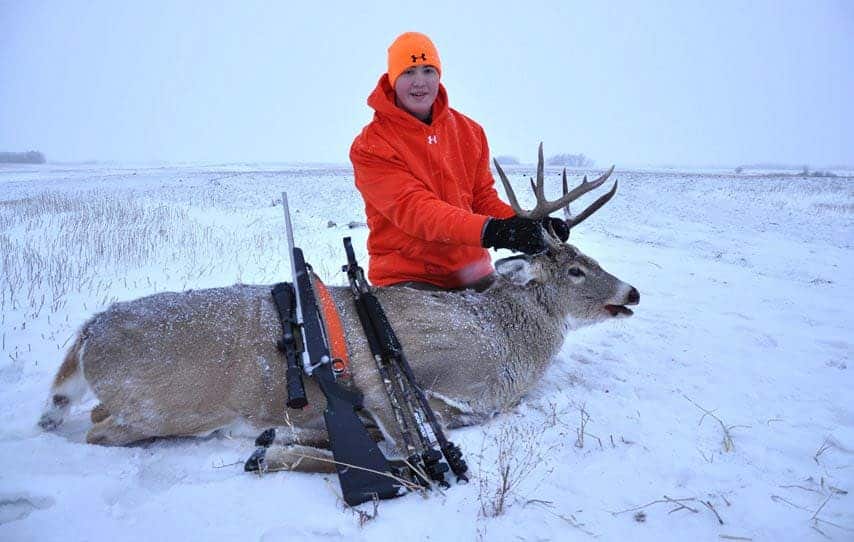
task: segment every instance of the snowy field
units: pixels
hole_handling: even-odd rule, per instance
[[[572,235],[573,243],[642,293],[633,317],[573,332],[541,384],[517,408],[483,425],[451,431],[471,467],[472,482],[424,497],[415,494],[354,509],[343,506],[335,477],[289,473],[246,475],[241,465],[253,448],[249,432],[220,432],[206,438],[169,439],[114,449],[84,444],[94,397],[84,401],[56,433],[44,433],[36,425],[53,376],[78,326],[111,303],[159,292],[247,283],[273,283],[290,277],[279,193],[289,192],[297,242],[328,284],[344,284],[342,236],[349,235],[364,266],[366,228],[346,226],[365,219],[348,167],[226,165],[173,167],[49,165],[0,168],[0,328],[0,541],[139,540],[663,540],[854,540],[854,181],[853,177],[813,178],[719,172],[620,171],[618,196]],[[525,192],[530,165],[508,169],[519,193]],[[512,485],[502,506],[496,495],[501,470],[510,474]],[[558,184],[557,170],[549,169],[547,178]]]

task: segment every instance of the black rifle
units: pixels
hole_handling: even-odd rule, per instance
[[[377,498],[382,499],[395,497],[401,494],[402,484],[391,475],[391,467],[377,445],[371,438],[356,412],[363,408],[363,397],[358,391],[347,389],[337,382],[332,366],[321,314],[315,296],[311,280],[311,268],[306,264],[302,250],[294,245],[286,194],[283,193],[283,205],[285,214],[294,283],[293,291],[296,310],[296,329],[301,332],[290,336],[286,328],[282,342],[286,349],[289,339],[294,345],[295,337],[300,337],[303,348],[291,348],[288,363],[301,350],[303,371],[314,379],[327,399],[324,416],[337,471],[345,502],[352,506]],[[296,392],[296,396],[289,396],[289,403],[295,400],[299,404],[299,386],[288,381],[288,389]],[[279,292],[283,302],[288,302],[286,290]]]
[[[413,417],[425,417],[427,422],[441,449],[441,453],[431,447],[418,419],[415,420],[423,450],[418,466],[422,467],[432,479],[444,484],[444,473],[450,468],[456,476],[458,481],[468,481],[466,463],[463,459],[461,450],[446,438],[425,395],[417,382],[399,341],[379,301],[371,291],[362,269],[356,261],[350,238],[346,236],[343,241],[349,263],[341,269],[347,273],[358,314],[373,354],[378,361],[378,366],[382,367],[381,361],[385,361],[385,371],[399,371],[404,378],[398,383],[411,412],[416,413]],[[447,461],[447,465],[440,462],[442,453]],[[411,438],[405,438],[406,444],[410,447]]]

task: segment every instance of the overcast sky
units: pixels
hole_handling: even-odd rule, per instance
[[[415,29],[431,36],[439,49],[451,105],[484,125],[494,154],[509,154],[533,162],[539,140],[544,142],[546,154],[582,151],[601,165],[732,165],[768,162],[821,166],[854,163],[854,2],[829,0],[620,2],[521,1],[333,2],[318,1],[150,2],[0,0],[0,151],[42,150],[50,160],[346,162],[351,141],[372,115],[364,101],[385,69],[387,45],[401,32]]]

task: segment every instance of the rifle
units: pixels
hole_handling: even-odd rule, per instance
[[[459,448],[446,438],[424,393],[417,382],[400,344],[379,301],[373,294],[361,268],[356,261],[350,238],[343,238],[348,262],[342,269],[347,273],[357,312],[401,432],[408,456],[405,461],[388,461],[370,437],[356,412],[364,407],[362,393],[338,382],[312,280],[313,274],[300,248],[295,246],[286,193],[282,197],[294,284],[283,283],[275,285],[272,291],[284,333],[278,344],[286,359],[288,407],[299,409],[308,405],[302,378],[303,373],[314,379],[326,398],[325,421],[345,502],[352,506],[376,498],[384,499],[398,496],[414,482],[429,488],[431,479],[446,487],[445,474],[449,469],[457,475],[457,481],[468,481],[466,463]],[[246,462],[245,469],[249,471],[263,470],[266,451],[275,437],[275,429],[267,429],[256,440],[257,449]],[[433,448],[432,439],[438,443],[441,452]],[[443,454],[447,463],[441,462]]]
[[[273,292],[280,313],[296,314],[296,318],[282,319],[284,330],[282,343],[288,362],[288,405],[294,408],[301,408],[307,404],[300,374],[296,363],[297,353],[301,353],[302,371],[315,380],[326,399],[324,417],[338,476],[345,502],[352,506],[377,498],[384,499],[400,496],[402,485],[392,475],[391,467],[355,412],[363,408],[363,398],[360,392],[345,388],[337,381],[332,366],[328,344],[311,280],[312,272],[300,248],[295,246],[286,193],[282,193],[283,203],[294,285],[277,285]]]

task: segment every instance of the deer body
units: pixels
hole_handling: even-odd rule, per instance
[[[113,305],[84,324],[55,381],[51,406],[40,422],[46,427],[58,425],[71,400],[82,396],[81,376],[101,402],[86,440],[93,443],[123,445],[146,438],[205,434],[242,420],[259,429],[286,425],[284,361],[275,344],[282,331],[268,286],[235,285],[230,287],[174,293],[163,293]],[[537,382],[572,327],[611,317],[604,306],[632,303],[632,287],[598,269],[610,282],[602,298],[582,310],[551,281],[514,284],[512,275],[502,276],[486,292],[428,292],[407,288],[380,288],[375,291],[386,311],[419,380],[444,424],[453,427],[475,423],[513,406]],[[354,385],[364,393],[366,409],[391,440],[395,439],[395,425],[348,288],[330,288],[344,322]],[[294,429],[305,431],[313,442],[323,441],[322,394],[309,378],[305,380],[312,408],[287,412]]]
[[[48,430],[60,425],[71,404],[90,388],[101,403],[93,409],[87,442],[120,446],[147,438],[206,434],[243,420],[260,431],[273,426],[282,427],[280,446],[266,455],[270,467],[330,470],[328,444],[323,417],[324,396],[311,379],[304,379],[310,408],[289,411],[285,404],[286,396],[284,356],[275,348],[282,329],[268,286],[235,285],[223,288],[157,294],[132,301],[117,303],[85,323],[59,370],[40,425]],[[539,381],[570,329],[632,314],[625,306],[639,303],[638,291],[602,269],[597,262],[570,245],[551,238],[547,253],[497,261],[498,278],[485,292],[431,292],[402,287],[375,289],[417,378],[443,425],[452,427],[476,423],[514,406]],[[365,415],[393,445],[400,435],[385,390],[359,322],[351,292],[347,288],[335,287],[329,289],[339,310],[345,330],[353,385],[364,394]]]

